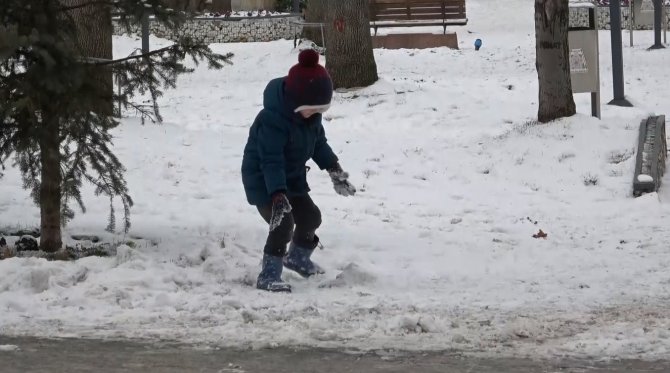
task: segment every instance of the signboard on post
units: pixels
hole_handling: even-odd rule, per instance
[[[587,7],[589,15],[589,25],[586,27],[573,27],[569,28],[568,37],[568,41],[570,52],[570,61],[572,88],[573,93],[591,93],[592,109],[592,116],[601,118],[600,91],[599,54],[597,19],[597,6],[590,4],[580,4],[581,7]]]

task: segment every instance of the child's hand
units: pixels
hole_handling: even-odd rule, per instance
[[[286,196],[284,192],[278,192],[273,195],[272,202],[272,212],[270,222],[270,232],[274,231],[278,227],[280,226],[283,220],[284,216],[292,211],[292,208],[289,201]]]
[[[338,162],[334,167],[328,170],[330,176],[334,186],[335,191],[340,195],[345,196],[352,196],[356,194],[356,189],[348,180],[349,174],[342,169]]]

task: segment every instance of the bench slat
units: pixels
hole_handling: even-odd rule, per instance
[[[410,19],[418,17],[422,17],[424,18],[428,16],[432,16],[436,19],[448,18],[454,15],[462,16],[460,18],[466,18],[464,13],[459,12],[448,11],[444,13],[438,12],[428,12],[414,13],[409,15],[405,13],[389,13],[377,14],[376,18],[393,18]]]
[[[456,5],[436,6],[422,5],[424,6],[410,7],[409,9],[410,11],[426,9],[434,9],[438,10],[445,9],[454,9],[459,10],[463,8],[461,7]],[[406,10],[409,8],[405,7],[398,6],[394,6],[392,7],[377,7],[376,9],[377,11],[398,10]]]
[[[447,20],[443,22],[423,21],[395,21],[379,23],[376,23],[372,26],[381,28],[388,27],[403,27],[426,26],[442,26],[446,25],[450,26],[461,25],[467,25],[467,19],[455,19],[451,20]]]
[[[415,4],[462,4],[466,3],[462,0],[432,0],[434,1],[426,0],[372,0],[370,1],[379,4],[383,5],[390,4],[398,4],[409,5],[411,6]]]
[[[377,16],[390,16],[388,17],[397,16],[404,16],[425,15],[430,14],[435,15],[438,19],[442,17],[443,14],[464,14],[457,10],[448,9],[444,11],[437,9],[425,9],[423,10],[414,10],[410,13],[397,11],[388,11],[377,13]]]
[[[374,22],[387,21],[392,21],[397,20],[401,21],[422,20],[436,20],[436,18],[431,15],[418,15],[411,18],[386,17],[380,17]],[[459,14],[448,14],[444,17],[440,16],[437,20],[441,21],[451,19],[465,19]]]

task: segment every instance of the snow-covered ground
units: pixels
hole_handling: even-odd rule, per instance
[[[337,197],[326,175],[313,166],[309,176],[314,198],[322,210],[324,223],[319,235],[327,247],[313,256],[328,274],[308,281],[287,272],[284,277],[295,287],[292,294],[269,294],[253,288],[267,229],[256,210],[245,202],[239,170],[248,129],[261,105],[262,90],[269,79],[285,74],[298,57],[290,42],[212,45],[219,52],[235,52],[234,65],[217,72],[200,67],[160,100],[166,123],[142,126],[130,113],[116,133],[115,148],[128,169],[127,177],[134,202],[131,233],[105,237],[136,244],[121,247],[115,258],[89,258],[67,263],[23,258],[0,261],[0,335],[166,338],[214,346],[246,346],[303,345],[357,349],[449,349],[505,355],[629,357],[652,359],[670,356],[670,188],[638,198],[631,197],[638,125],[650,113],[670,114],[670,50],[646,51],[653,39],[651,32],[636,32],[637,48],[625,47],[626,93],[636,108],[603,107],[602,121],[590,117],[590,94],[577,94],[578,116],[545,125],[536,124],[537,88],[532,0],[468,0],[469,25],[457,29],[461,50],[375,50],[381,80],[371,87],[337,94],[325,122],[328,139],[361,192],[352,198]],[[16,170],[9,170],[0,183],[0,225],[37,226],[40,212],[32,203]],[[109,202],[86,189],[87,214],[78,214],[66,232],[104,235]],[[608,32],[600,33],[603,104],[611,98],[611,62]],[[115,38],[115,53],[122,57],[141,42],[130,37]],[[485,41],[479,53],[471,45],[476,37]],[[532,238],[541,229],[548,237]]]

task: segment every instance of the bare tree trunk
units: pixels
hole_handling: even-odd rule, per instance
[[[331,1],[327,1],[325,22],[326,26],[326,66],[332,78],[335,88],[348,88],[369,86],[378,80],[377,69],[374,57],[369,24],[369,11],[368,0],[345,0]]]
[[[62,176],[61,171],[60,138],[58,119],[54,120],[52,115],[47,112],[44,113],[44,128],[40,136],[41,181],[40,182],[39,197],[41,217],[41,226],[40,249],[46,252],[56,252],[62,247],[61,225],[61,188]]]
[[[83,56],[104,59],[113,59],[112,46],[112,39],[113,29],[110,10],[107,6],[90,5],[73,10],[69,13],[76,23],[77,33],[77,44],[81,51]],[[112,100],[113,90],[113,78],[111,70],[101,72],[96,80],[100,85],[97,90],[100,96],[101,107],[91,108],[92,111],[107,114],[112,114],[113,110],[113,104]],[[91,2],[95,0],[60,0],[64,5],[71,6],[82,5]]]
[[[543,123],[562,117],[572,116],[576,113],[576,109],[573,97],[570,72],[568,36],[569,14],[568,0],[535,0],[536,55],[536,66],[539,83],[539,99],[538,120]]]
[[[326,7],[329,0],[309,0],[309,1],[305,10],[305,21],[309,23],[322,23],[325,19]],[[321,29],[318,27],[304,27],[302,33],[302,38],[310,40],[320,47],[323,47],[323,43]]]

